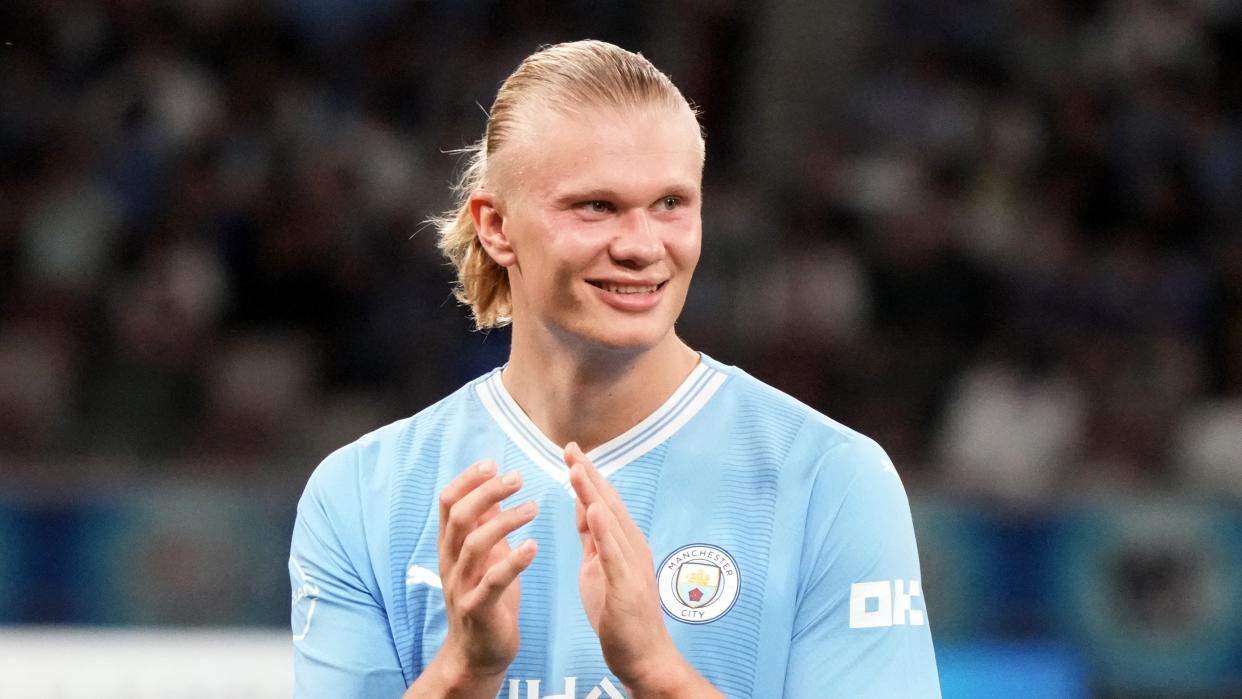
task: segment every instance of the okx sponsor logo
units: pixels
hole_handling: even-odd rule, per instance
[[[922,607],[922,591],[920,581],[882,580],[856,583],[851,585],[849,612],[849,628],[872,628],[897,626],[906,624],[920,626],[926,623],[924,610],[916,607],[915,601],[920,600],[917,606]]]

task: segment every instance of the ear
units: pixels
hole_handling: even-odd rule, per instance
[[[504,219],[499,198],[496,194],[483,190],[476,190],[471,196],[468,203],[470,214],[473,220],[481,245],[497,264],[507,268],[516,264],[516,257],[504,227]]]

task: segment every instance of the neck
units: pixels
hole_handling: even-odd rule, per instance
[[[629,352],[567,347],[559,343],[535,343],[515,329],[510,359],[502,375],[506,389],[537,427],[555,443],[562,446],[571,441],[577,442],[585,452],[623,433],[649,415],[668,399],[698,363],[699,355],[671,332],[656,346],[642,352]]]

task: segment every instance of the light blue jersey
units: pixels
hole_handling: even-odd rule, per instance
[[[705,357],[664,406],[630,430],[587,454],[619,492],[636,524],[647,536],[655,561],[666,627],[687,661],[728,697],[823,699],[827,697],[939,697],[939,687],[908,503],[896,471],[880,446],[734,368]],[[525,485],[513,500],[536,499],[540,508],[536,519],[512,535],[510,542],[537,539],[539,553],[521,577],[520,648],[499,695],[500,699],[617,699],[627,692],[608,669],[579,599],[581,547],[575,525],[574,502],[560,448],[543,435],[507,393],[496,369],[415,416],[384,427],[331,454],[313,474],[299,505],[290,558],[297,697],[400,697],[439,650],[447,631],[437,563],[438,493],[464,469],[486,457],[522,474]]]

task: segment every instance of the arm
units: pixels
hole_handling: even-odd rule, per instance
[[[570,467],[571,483],[578,497],[577,522],[584,553],[579,589],[588,618],[599,637],[606,663],[635,699],[711,698],[724,697],[683,658],[666,629],[661,612],[652,556],[645,538],[630,517],[619,495],[573,442],[565,449],[565,461]]]
[[[831,468],[821,468],[812,488],[794,628],[784,694],[786,699],[810,699],[825,696],[825,692],[843,696],[897,696],[921,699],[940,697],[937,671],[921,586],[921,575],[908,502],[900,480],[884,452],[869,439],[833,452]]]
[[[342,449],[327,458],[313,474],[299,503],[291,544],[289,570],[293,594],[291,620],[293,637],[295,697],[305,699],[350,696],[400,696],[406,687],[378,587],[374,579],[363,533],[355,454],[350,449]]]
[[[501,511],[498,502],[520,489],[520,478],[497,477],[495,463],[483,462],[468,469],[440,493],[439,557],[449,629],[445,644],[407,691],[386,616],[378,594],[363,576],[370,569],[360,528],[361,505],[356,498],[356,468],[326,461],[313,477],[300,504],[289,566],[294,589],[295,694],[297,698],[358,696],[377,697],[437,697],[493,699],[498,692],[508,666],[517,651],[518,574],[534,559],[534,541],[510,550],[504,536],[531,520],[537,510],[532,504]]]

